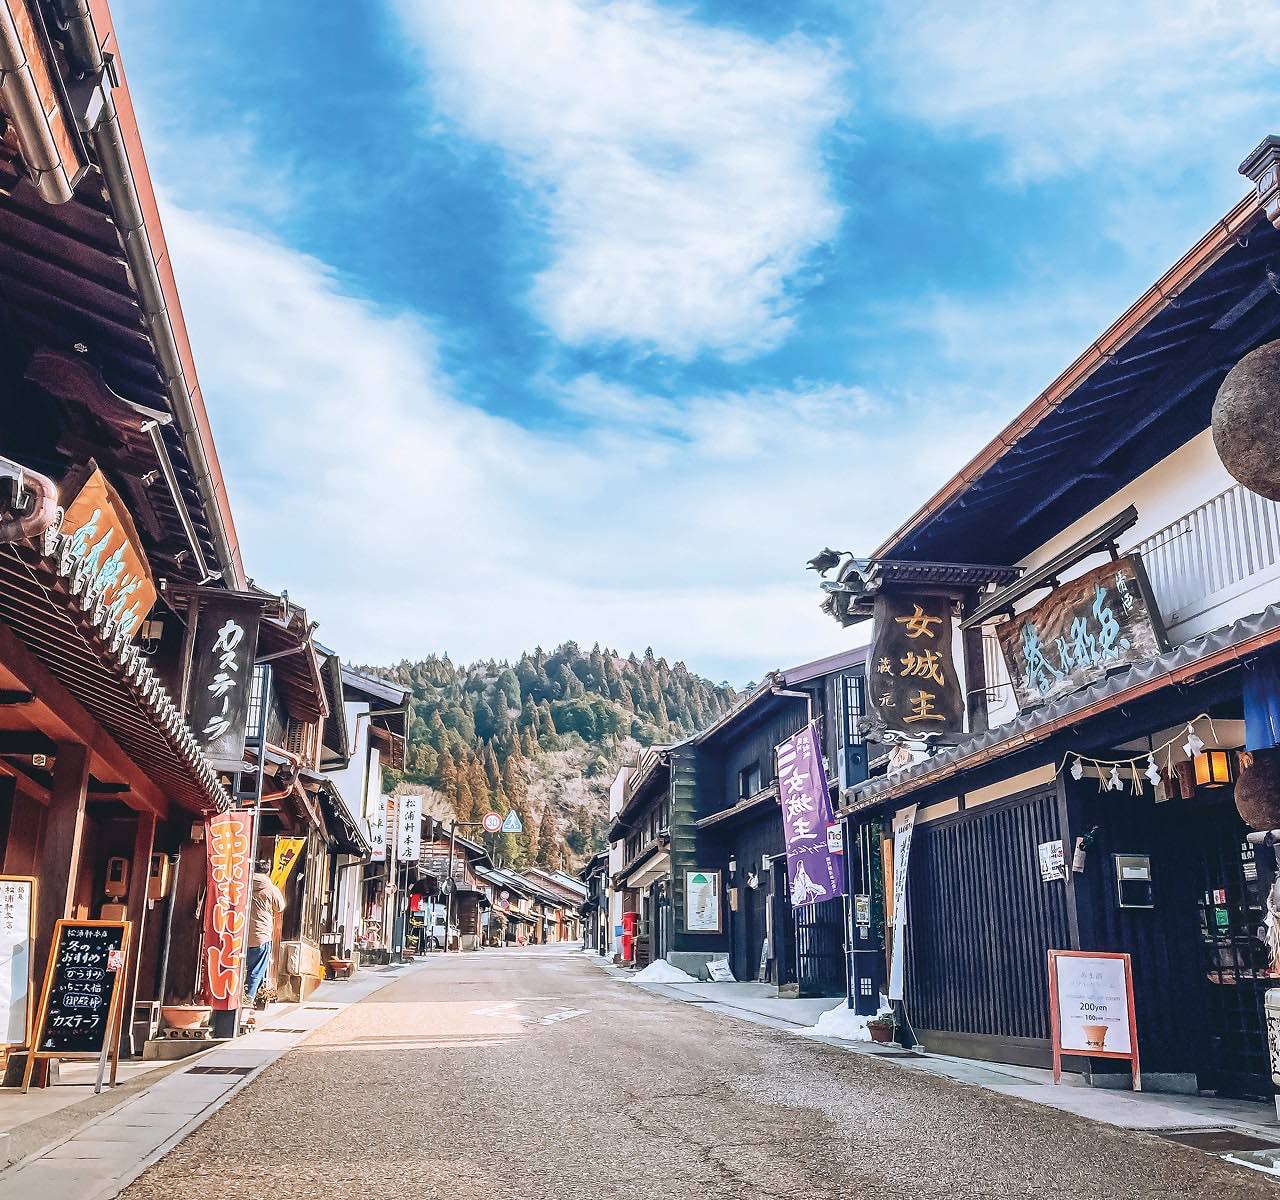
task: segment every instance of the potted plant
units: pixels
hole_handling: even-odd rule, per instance
[[[890,1043],[893,1039],[893,1034],[896,1027],[896,1021],[893,1015],[889,1013],[881,1013],[869,1019],[867,1023],[867,1029],[873,1042],[884,1044]]]

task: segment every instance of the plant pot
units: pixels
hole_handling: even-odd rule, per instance
[[[201,1028],[209,1022],[212,1011],[210,1006],[190,1005],[161,1006],[161,1018],[169,1028],[177,1030],[193,1030]]]
[[[873,1042],[883,1044],[888,1044],[893,1040],[894,1026],[887,1024],[869,1023],[867,1028]]]

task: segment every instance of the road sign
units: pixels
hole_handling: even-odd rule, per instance
[[[514,810],[510,810],[507,814],[501,826],[501,831],[505,833],[519,834],[523,832],[523,825],[518,815]]]
[[[499,813],[491,810],[485,813],[482,820],[482,824],[485,831],[491,834],[498,833],[503,827],[503,820]]]

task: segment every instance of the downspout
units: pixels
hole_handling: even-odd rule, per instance
[[[208,522],[221,571],[210,573],[238,583],[235,561],[182,363],[173,326],[130,166],[118,115],[112,94],[110,73],[100,48],[87,0],[51,0],[75,66],[94,84],[95,102],[88,105],[90,127],[84,131],[90,139],[101,170],[145,321],[164,377],[165,386],[180,425],[181,437]]]

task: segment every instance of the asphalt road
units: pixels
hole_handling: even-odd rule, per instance
[[[1076,1117],[679,1004],[612,978],[574,952],[531,949],[442,956],[340,1014],[276,1063],[124,1193],[127,1200],[254,1200],[258,1198],[456,1200],[690,1200],[767,1197],[801,1200],[918,1197],[1280,1198],[1280,1189],[1265,1177],[1146,1135],[1114,1130]]]

